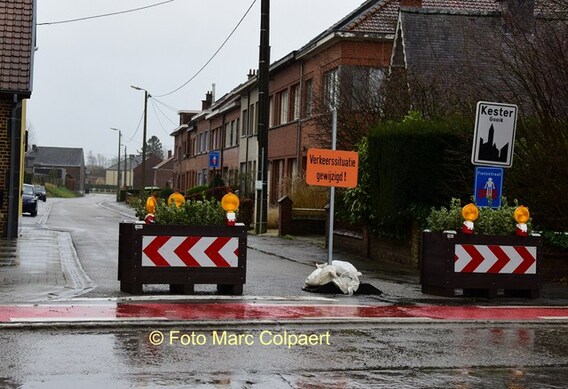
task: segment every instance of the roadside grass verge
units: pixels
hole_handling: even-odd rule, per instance
[[[48,197],[69,198],[81,197],[81,194],[78,193],[70,190],[64,187],[59,187],[52,184],[46,183],[45,186]]]

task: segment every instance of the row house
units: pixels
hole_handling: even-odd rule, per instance
[[[0,3],[0,155],[0,238],[16,239],[18,235],[18,225],[21,208],[21,190],[24,177],[23,172],[26,137],[26,104],[32,93],[33,83],[34,52],[36,47],[36,0],[5,0]]]
[[[363,100],[377,98],[390,67],[399,12],[401,8],[427,8],[495,10],[495,0],[454,0],[450,1],[432,0],[368,0],[347,16],[314,38],[303,47],[272,63],[269,73],[269,121],[268,125],[269,201],[274,204],[305,171],[307,150],[311,147],[322,147],[322,140],[331,138],[331,124],[320,119],[329,116],[330,110],[338,105],[340,99],[349,103],[350,115],[357,116]],[[183,190],[208,183],[215,174],[221,174],[226,183],[241,190],[243,194],[250,196],[254,187],[258,156],[257,134],[258,112],[258,76],[251,70],[246,81],[215,102],[209,93],[200,111],[180,111],[180,125],[172,134],[175,138],[175,184]],[[212,164],[212,159],[219,158],[218,165]]]
[[[240,107],[240,95],[229,93],[213,104],[213,94],[209,91],[202,103],[202,111],[179,111],[180,124],[171,135],[175,137],[173,162],[174,174],[174,186],[183,191],[195,186],[208,185],[213,179],[215,175],[219,175],[231,183],[238,182],[239,170],[239,139],[241,114]]]

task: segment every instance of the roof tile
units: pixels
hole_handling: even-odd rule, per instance
[[[0,92],[4,91],[17,92],[27,95],[31,94],[31,68],[33,52],[33,34],[34,30],[33,19],[34,14],[33,5],[33,0],[0,0]]]

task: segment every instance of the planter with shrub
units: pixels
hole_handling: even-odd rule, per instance
[[[155,223],[147,224],[142,221],[120,223],[119,234],[119,253],[118,276],[121,291],[133,294],[142,294],[143,284],[169,284],[171,292],[186,294],[193,293],[195,284],[217,284],[217,290],[222,293],[242,294],[246,278],[247,229],[240,223],[234,226],[227,226],[225,222],[225,213],[218,200],[212,200],[188,201],[177,209],[174,205],[159,204],[156,210]],[[137,215],[140,219],[144,218],[143,208],[137,210]]]
[[[427,220],[429,229],[423,232],[420,261],[422,293],[445,296],[455,296],[457,290],[463,290],[464,296],[475,295],[494,298],[501,291],[508,295],[532,298],[537,298],[541,287],[540,274],[542,251],[542,240],[540,236],[533,236],[527,232],[527,236],[518,236],[515,231],[517,223],[513,216],[516,208],[507,205],[505,200],[503,206],[499,209],[482,208],[474,224],[473,233],[461,233],[464,222],[460,201],[454,199],[449,209],[433,210]],[[530,231],[530,220],[527,229]]]

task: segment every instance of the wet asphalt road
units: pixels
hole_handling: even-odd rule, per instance
[[[234,325],[222,324],[212,327],[158,323],[154,325],[129,323],[86,327],[69,326],[1,328],[0,388],[137,388],[141,387],[278,388],[565,388],[568,381],[568,327],[566,323],[502,323],[489,321],[460,323],[414,323],[407,321],[364,322],[336,324],[322,319],[318,324],[281,324],[272,321]],[[48,199],[49,216],[23,219],[29,226],[38,223],[70,233],[83,267],[97,287],[80,298],[122,296],[116,276],[118,236],[118,222],[130,217],[108,209],[107,203],[113,196],[88,196],[80,199],[66,200]],[[301,290],[303,279],[313,268],[305,264],[286,261],[262,252],[251,250],[248,277],[272,274],[271,283],[246,282],[246,295],[271,296],[271,286],[277,285],[281,295],[310,297]],[[305,336],[316,335],[316,344],[289,347],[285,344],[275,344],[286,334]],[[388,296],[373,300],[377,303],[389,303]],[[344,303],[363,299],[345,298]],[[396,288],[397,297],[405,293]]]
[[[246,327],[169,327],[103,328],[95,330],[65,329],[5,330],[0,335],[3,350],[0,363],[3,367],[0,384],[4,388],[125,388],[158,387],[187,388],[195,387],[220,388],[436,388],[565,388],[568,377],[568,327],[479,324],[437,324],[387,323],[380,325],[335,325],[322,323],[318,325],[283,326],[266,324]],[[286,336],[316,335],[315,344],[290,346],[281,343]],[[164,335],[162,344],[155,338],[156,330]]]

